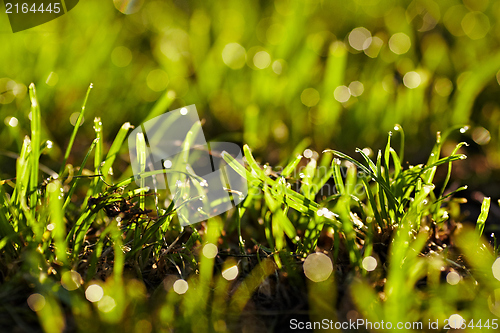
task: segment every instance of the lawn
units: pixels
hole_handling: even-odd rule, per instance
[[[0,7],[0,133],[0,325],[4,332],[319,332],[329,330],[343,332],[496,332],[500,317],[499,203],[500,195],[500,3],[486,0],[342,1],[161,1],[89,0],[64,2],[64,15],[36,27],[13,33],[4,7]],[[205,157],[221,174],[223,196],[205,197],[212,185],[210,176],[196,168]],[[174,152],[154,169],[152,149]],[[172,120],[194,112],[200,117],[188,125]],[[233,146],[242,153],[224,151]]]

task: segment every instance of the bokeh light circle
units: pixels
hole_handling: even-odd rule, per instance
[[[237,43],[228,43],[224,48],[222,52],[222,57],[223,61],[226,65],[232,69],[238,69],[242,68],[245,64],[246,60],[246,51],[244,47]]]
[[[92,284],[87,287],[87,288],[85,292],[85,296],[87,300],[94,303],[100,301],[104,295],[104,291],[103,289],[100,285],[96,284]]]
[[[185,294],[187,291],[189,287],[188,282],[182,279],[178,279],[173,285],[173,290],[178,294]]]
[[[498,280],[500,281],[500,258],[497,258],[493,264],[492,267],[493,276]]]
[[[400,55],[408,52],[411,46],[411,41],[409,36],[404,33],[400,32],[400,33],[393,34],[389,40],[389,46],[390,50],[396,54]]]
[[[203,250],[202,251],[204,256],[210,259],[211,259],[215,258],[218,252],[217,246],[216,245],[211,243],[207,243],[203,248]]]
[[[30,295],[27,300],[28,305],[30,308],[32,310],[36,312],[37,312],[43,309],[46,303],[45,298],[44,296],[38,293],[36,293],[31,295]]]
[[[113,0],[113,3],[116,9],[120,11],[122,13],[127,15],[136,13],[140,10],[144,2],[144,0]]]
[[[363,268],[367,271],[371,271],[375,270],[378,264],[377,260],[373,257],[372,256],[368,256],[363,259],[362,264]]]
[[[238,266],[236,265],[234,265],[222,271],[222,274],[223,278],[229,281],[233,280],[238,276],[239,272]]]
[[[304,272],[307,278],[314,282],[321,282],[327,280],[333,271],[333,264],[330,258],[326,255],[322,253],[313,253],[308,256],[304,262],[303,267]]]

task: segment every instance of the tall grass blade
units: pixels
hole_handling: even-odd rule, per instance
[[[74,126],[74,128],[67,147],[59,173],[59,177],[62,177],[63,172],[65,168],[67,160],[68,159],[76,137],[76,135],[84,117],[85,110],[87,102],[90,92],[93,87],[93,84],[91,83],[87,91],[86,96],[83,103],[81,111]]]
[[[30,172],[29,192],[30,194],[30,204],[29,206],[32,211],[33,219],[35,216],[35,207],[37,206],[38,198],[37,190],[38,184],[39,162],[41,138],[41,121],[40,108],[36,93],[35,85],[32,82],[29,87],[29,93],[31,104],[31,153],[29,158]]]

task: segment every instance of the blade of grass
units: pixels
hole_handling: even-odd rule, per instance
[[[122,125],[113,142],[106,156],[104,164],[101,169],[101,173],[106,179],[116,158],[121,148],[129,130],[133,127],[128,121]]]
[[[482,236],[489,211],[491,198],[486,196],[483,200],[481,207],[481,212],[477,220],[476,227],[476,231],[480,237],[481,236]]]
[[[50,222],[52,225],[52,232],[54,241],[56,260],[66,265],[68,264],[66,251],[67,247],[65,239],[66,231],[66,226],[63,218],[62,203],[61,188],[61,184],[57,179],[47,186],[47,190],[49,199],[50,217]]]
[[[63,211],[65,211],[68,205],[71,201],[71,199],[79,181],[82,174],[87,161],[91,154],[93,150],[96,146],[98,139],[94,139],[78,171],[76,175],[75,180],[73,184],[68,192],[65,202],[62,208]]]
[[[86,105],[90,92],[93,87],[93,84],[91,83],[87,91],[86,96],[83,103],[81,111],[74,126],[74,128],[67,147],[59,173],[59,177],[62,177],[66,164],[68,158],[74,143],[75,138],[84,116]]]
[[[32,150],[29,159],[29,163],[31,171],[29,186],[30,198],[30,204],[29,206],[32,211],[33,219],[36,213],[35,208],[37,206],[38,196],[37,192],[39,167],[39,161],[41,138],[41,119],[39,103],[36,94],[35,84],[31,83],[29,87],[29,93],[31,104],[31,148]]]

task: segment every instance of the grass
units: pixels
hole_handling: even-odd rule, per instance
[[[373,322],[428,324],[437,320],[441,330],[451,314],[459,314],[470,324],[496,322],[497,309],[492,296],[500,283],[493,275],[494,249],[481,237],[491,201],[485,198],[475,231],[461,224],[452,207],[457,200],[452,197],[464,187],[451,192],[446,189],[452,165],[466,158],[457,151],[464,144],[460,142],[449,156],[441,156],[442,145],[453,131],[439,134],[426,164],[404,167],[404,134],[400,125],[394,127],[401,138],[398,153],[392,146],[393,133],[389,134],[386,146],[373,159],[364,150],[358,150],[361,162],[339,151],[327,150],[320,155],[310,150],[295,157],[277,174],[269,165],[260,166],[246,144],[243,151],[248,166],[241,165],[227,154],[223,157],[250,184],[249,195],[237,209],[192,227],[181,228],[172,203],[152,216],[145,214],[146,205],[145,188],[131,189],[134,177],[115,181],[111,171],[131,125],[122,125],[104,160],[98,147],[102,128],[96,119],[96,137],[76,174],[68,164],[60,172],[40,183],[39,161],[43,138],[39,131],[40,105],[32,84],[32,133],[25,140],[17,161],[16,178],[2,181],[0,189],[0,217],[2,277],[0,319],[5,327],[36,330],[39,324],[44,332],[87,331],[163,332],[172,330],[208,332],[231,331],[248,324],[248,320],[262,311],[272,311],[265,305],[267,300],[290,295],[297,289],[309,299],[302,307],[310,319],[344,321],[346,310],[352,310],[351,316]],[[308,271],[308,261],[318,250],[343,273],[335,274],[324,262],[313,271]],[[442,189],[437,188],[433,180],[438,167],[449,169]],[[298,315],[284,303],[282,315],[286,318]],[[85,168],[91,155],[95,160],[93,172]],[[76,127],[70,143],[78,136]],[[366,266],[375,259],[376,267]],[[345,297],[352,298],[354,305],[347,302]],[[326,272],[324,277],[317,277],[318,272]],[[153,195],[163,198],[160,190]]]
[[[445,320],[455,313],[464,318],[468,331],[494,331],[498,316],[499,245],[495,239],[498,196],[496,171],[500,168],[498,88],[498,4],[490,1],[393,2],[389,1],[353,1],[191,2],[145,1],[137,14],[123,15],[109,2],[90,0],[78,4],[69,14],[28,31],[11,34],[6,20],[0,19],[0,63],[7,64],[0,69],[0,117],[6,125],[0,130],[0,327],[7,331],[82,332],[162,332],[287,331],[292,319],[301,322],[327,319],[339,323],[362,318],[372,322],[423,324],[412,331],[445,332]],[[238,208],[193,226],[182,227],[167,191],[147,190],[135,181],[125,143],[132,128],[169,110],[192,104],[197,106],[207,139],[241,143],[245,158],[245,166],[225,155],[226,162],[249,182],[249,194]],[[368,30],[372,40],[367,48],[356,45],[356,33],[366,36]],[[139,147],[145,147],[141,137],[129,138]]]

